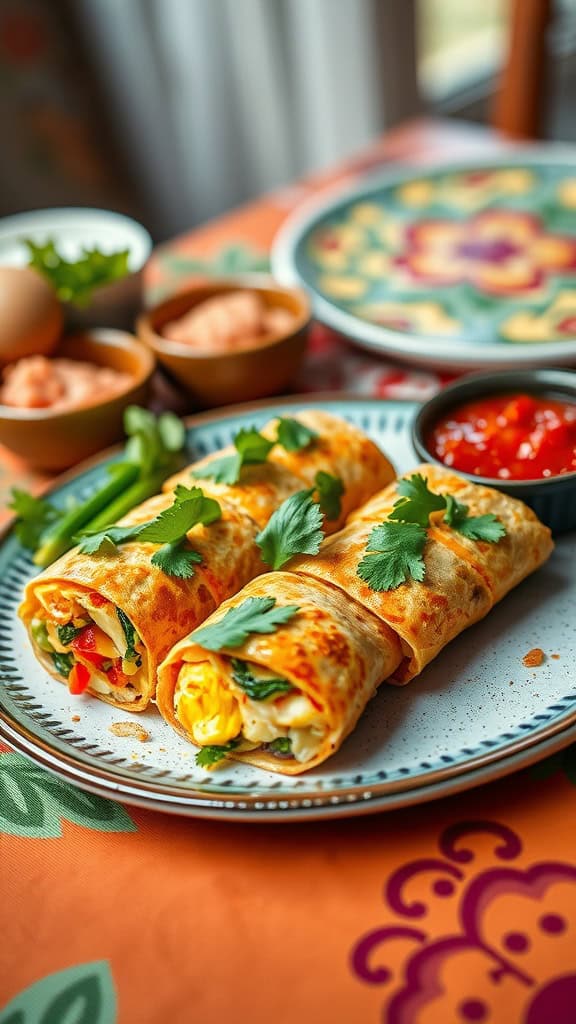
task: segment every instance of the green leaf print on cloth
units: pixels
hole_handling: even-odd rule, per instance
[[[147,295],[150,301],[159,301],[167,295],[175,281],[192,275],[213,276],[224,276],[247,273],[270,273],[270,263],[268,254],[241,243],[226,246],[208,256],[187,255],[172,245],[158,251],[157,258],[161,280],[151,288],[147,286]]]
[[[95,961],[66,969],[49,975],[25,989],[10,1002],[0,1014],[0,1024],[117,1024],[117,1009],[115,989],[107,961]]]
[[[572,785],[576,786],[576,744],[571,745],[543,761],[531,767],[531,773],[534,778],[544,780],[553,776],[559,771],[563,772]]]
[[[184,274],[199,273],[213,275],[221,275],[245,272],[267,272],[270,266],[268,255],[264,253],[256,251],[249,246],[240,243],[227,246],[208,257],[188,256],[171,246],[166,252],[160,249],[159,256],[162,268],[169,274]]]
[[[63,819],[90,829],[106,832],[123,832],[136,831],[135,825],[123,807],[116,803],[80,790],[46,772],[17,753],[0,754],[0,832],[29,838],[56,838],[62,835],[61,823]]]

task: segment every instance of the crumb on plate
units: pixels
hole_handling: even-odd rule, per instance
[[[131,722],[115,722],[109,728],[110,732],[119,737],[128,737],[139,740],[141,742],[147,742],[150,738],[150,734],[144,727],[137,723]]]
[[[524,665],[527,667],[538,667],[544,662],[545,656],[543,650],[539,648],[533,648],[525,654],[522,660]]]
[[[76,714],[71,716],[71,721],[74,722],[80,722],[81,720],[81,716]]]

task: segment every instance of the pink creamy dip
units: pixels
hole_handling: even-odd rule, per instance
[[[249,290],[241,290],[212,297],[200,303],[183,316],[164,325],[161,332],[166,339],[184,344],[200,352],[221,353],[263,345],[274,335],[289,331],[294,322],[294,314],[280,307],[267,308],[259,294]]]
[[[39,354],[21,359],[5,368],[0,393],[0,404],[25,409],[62,409],[92,405],[112,397],[126,388],[132,382],[130,375],[111,368],[64,358],[48,358]]]

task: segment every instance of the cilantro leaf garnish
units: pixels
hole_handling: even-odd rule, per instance
[[[387,521],[372,529],[366,549],[366,553],[358,565],[357,573],[374,591],[386,591],[394,589],[410,578],[420,582],[424,579],[425,569],[423,554],[427,538],[426,528],[416,523],[393,522]]]
[[[54,288],[59,299],[64,302],[71,302],[78,306],[86,306],[91,299],[93,290],[128,275],[130,250],[125,249],[110,253],[104,253],[95,246],[91,249],[84,247],[79,257],[73,261],[66,260],[58,251],[53,239],[37,245],[33,240],[24,240],[29,252],[29,263],[45,277]]]
[[[358,574],[374,591],[385,591],[397,588],[410,577],[417,581],[423,581],[425,574],[423,556],[431,513],[444,510],[443,522],[469,539],[496,542],[507,533],[504,524],[492,513],[473,517],[468,516],[468,506],[460,503],[450,494],[437,494],[429,490],[427,482],[421,474],[414,474],[408,479],[399,480],[397,489],[401,497],[395,504],[386,521],[372,530],[366,549],[366,553],[356,569]]]
[[[324,536],[322,527],[323,519],[320,504],[313,500],[314,488],[295,493],[283,502],[270,518],[267,524],[255,539],[261,550],[263,560],[275,570],[279,569],[296,554],[317,554]]]
[[[219,745],[208,745],[201,748],[195,756],[195,762],[198,767],[210,768],[215,766],[220,762],[226,758],[226,754],[234,749],[238,746],[239,740],[230,740],[227,744]]]
[[[127,646],[123,658],[127,661],[134,662],[139,668],[142,663],[141,655],[136,650],[135,645],[140,639],[131,621],[121,608],[116,607],[117,615],[123,630]]]
[[[242,459],[239,453],[235,452],[234,454],[218,457],[211,460],[208,464],[203,467],[197,467],[192,472],[192,476],[198,479],[213,479],[216,483],[232,485],[238,482],[242,465]]]
[[[459,502],[451,495],[446,495],[446,509],[444,520],[450,527],[469,539],[476,541],[480,540],[492,543],[498,542],[506,533],[506,529],[503,523],[492,513],[476,516],[468,516],[468,506]]]
[[[228,610],[224,616],[212,624],[198,628],[190,634],[189,639],[205,649],[215,651],[225,648],[233,648],[241,646],[251,634],[270,634],[289,621],[300,609],[296,606],[276,606],[276,598],[248,597],[240,604]]]
[[[244,691],[250,699],[257,701],[265,700],[274,695],[289,692],[295,688],[286,678],[256,677],[246,663],[234,657],[231,661],[233,679]]]
[[[69,676],[74,664],[74,656],[71,654],[66,654],[59,652],[52,652],[51,657],[57,672],[66,678]]]
[[[32,550],[36,549],[45,530],[63,513],[47,501],[36,497],[23,490],[13,488],[12,493],[12,500],[8,507],[19,517],[14,529],[18,540],[25,547]]]
[[[201,562],[201,555],[185,544],[187,533],[196,525],[209,525],[221,517],[221,507],[215,499],[205,497],[201,489],[197,487],[189,489],[179,484],[175,491],[173,504],[152,520],[132,526],[124,527],[113,526],[94,533],[88,532],[80,538],[80,552],[87,554],[115,554],[119,545],[136,540],[163,545],[152,557],[151,562],[168,575],[186,579],[194,575],[194,564]]]
[[[151,559],[151,563],[162,570],[165,574],[182,579],[191,579],[195,573],[194,566],[202,562],[202,557],[197,551],[190,547],[186,547],[184,540],[173,543],[165,544],[155,552]]]
[[[114,555],[119,545],[130,542],[138,537],[139,526],[125,527],[118,527],[112,526],[100,531],[87,531],[78,538],[80,552],[90,555],[101,554]]]
[[[78,637],[85,627],[83,626],[79,627],[75,627],[71,621],[65,625],[57,626],[57,633],[60,643],[64,646],[69,646],[76,637]]]
[[[265,462],[275,442],[268,440],[253,427],[248,429],[242,428],[234,439],[234,446],[236,450],[233,454],[212,459],[206,466],[194,469],[192,475],[200,479],[212,478],[218,483],[233,485],[239,481],[242,467],[245,465]]]
[[[197,487],[189,489],[179,484],[175,491],[175,499],[173,504],[160,513],[155,519],[138,527],[138,540],[161,544],[168,543],[173,543],[183,538],[193,526],[201,524],[207,526],[221,518],[221,508],[218,502],[214,498],[205,497],[201,489]]]
[[[338,477],[323,471],[319,471],[315,477],[315,492],[317,493],[321,510],[329,521],[337,520],[341,512],[341,498],[344,494],[345,490],[342,480]]]
[[[296,419],[284,417],[280,417],[278,421],[277,432],[277,443],[281,445],[287,452],[293,452],[301,450],[307,447],[318,438],[318,434]]]
[[[401,496],[399,500],[395,502],[393,510],[389,515],[389,519],[409,523],[416,523],[425,527],[429,525],[429,517],[432,512],[441,510],[446,507],[446,498],[429,490],[427,482],[421,474],[414,474],[408,479],[402,479],[398,482],[397,491]]]

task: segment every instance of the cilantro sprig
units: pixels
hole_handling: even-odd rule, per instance
[[[410,578],[421,583],[425,577],[424,551],[428,536],[431,514],[443,511],[442,520],[451,528],[470,540],[497,543],[506,533],[506,527],[492,512],[479,516],[469,516],[467,506],[459,502],[450,494],[438,494],[430,490],[427,482],[421,474],[413,474],[410,478],[399,481],[397,488],[400,497],[389,514],[388,520],[373,529],[369,537],[365,553],[357,568],[357,574],[375,591],[387,591],[395,589]]]
[[[476,541],[481,540],[492,543],[498,542],[506,533],[506,529],[504,525],[494,514],[490,513],[478,516],[468,516],[468,506],[457,501],[453,496],[448,494],[446,498],[446,509],[444,520],[450,527],[469,539]]]
[[[425,574],[423,554],[427,538],[426,529],[415,523],[396,523],[388,521],[374,528],[370,535],[366,549],[366,553],[358,565],[357,573],[374,591],[387,591],[397,588],[410,577],[418,581],[423,581]]]
[[[320,505],[313,500],[314,488],[294,493],[280,505],[271,516],[267,524],[255,539],[261,550],[263,561],[273,569],[278,570],[297,554],[317,554],[324,536],[323,527],[323,516]]]
[[[428,526],[430,514],[435,511],[440,511],[446,507],[446,498],[429,490],[426,479],[420,474],[414,474],[408,479],[402,479],[398,482],[397,489],[400,499],[394,504],[394,508],[389,517],[392,520],[396,520],[407,523],[416,523],[424,527]]]
[[[266,597],[249,597],[235,607],[231,608],[218,621],[194,630],[188,638],[206,650],[219,651],[224,648],[235,648],[241,646],[251,634],[270,634],[286,623],[300,610],[294,605],[276,606],[276,598]]]
[[[318,471],[315,477],[315,492],[317,493],[321,511],[323,512],[328,521],[334,521],[340,516],[341,510],[341,499],[345,491],[344,484],[340,478],[324,471]]]
[[[198,767],[210,768],[214,767],[222,761],[226,759],[226,755],[238,746],[240,740],[234,739],[223,745],[208,745],[201,748],[197,753],[195,757],[195,762]]]
[[[280,417],[278,421],[277,432],[277,442],[289,452],[295,452],[303,449],[307,447],[318,438],[318,434],[300,421],[292,418]]]
[[[280,417],[278,424],[276,440],[269,440],[254,427],[242,428],[233,440],[235,451],[229,455],[221,456],[211,459],[206,465],[193,470],[192,475],[199,479],[214,479],[216,483],[234,485],[239,482],[243,466],[264,463],[275,445],[279,444],[289,452],[299,451],[313,443],[319,435],[296,419]]]
[[[201,555],[187,543],[187,533],[195,526],[201,524],[207,526],[221,518],[221,507],[215,499],[205,497],[201,489],[197,487],[189,489],[179,484],[175,489],[174,503],[152,520],[132,526],[123,527],[113,526],[100,531],[86,533],[80,539],[80,552],[91,555],[117,553],[118,546],[135,541],[152,543],[162,545],[150,559],[153,564],[169,575],[184,579],[194,576],[195,565],[201,563]]]
[[[233,680],[240,686],[251,700],[259,701],[268,699],[272,696],[288,693],[294,689],[293,685],[285,678],[259,677],[255,675],[247,664],[239,659],[233,658],[231,662]]]
[[[233,443],[236,451],[230,455],[222,456],[213,459],[205,466],[194,469],[191,474],[198,479],[213,478],[217,483],[233,485],[239,481],[241,472],[243,466],[265,462],[275,442],[268,440],[253,427],[248,429],[241,429],[234,439]]]

